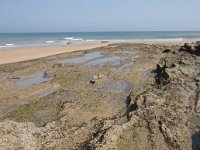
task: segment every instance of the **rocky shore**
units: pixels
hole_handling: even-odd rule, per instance
[[[0,66],[0,147],[2,150],[7,149],[23,149],[27,150],[54,149],[108,150],[130,150],[134,149],[141,150],[169,150],[173,149],[182,150],[196,150],[200,149],[200,43],[196,42],[183,45],[175,44],[112,44],[107,46],[84,51],[80,51],[57,55],[39,59]]]

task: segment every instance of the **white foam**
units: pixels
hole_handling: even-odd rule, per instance
[[[0,47],[1,48],[5,48],[14,47],[16,45],[14,44],[5,44],[1,46]]]
[[[129,43],[134,43],[145,42],[143,43],[148,42],[182,42],[186,39],[182,38],[162,38],[164,39],[160,38],[162,39],[114,39],[100,40],[95,40],[98,41],[107,41],[111,43],[124,43],[122,42]],[[93,42],[95,41],[87,40],[87,42]]]
[[[56,41],[46,41],[46,43],[54,43]]]
[[[16,44],[5,44],[5,46],[14,46]]]
[[[78,38],[68,37],[69,38],[64,38],[65,40],[73,42],[74,40],[74,42],[79,41],[83,41],[83,39],[82,38]]]
[[[182,38],[170,38],[166,39],[151,39],[146,41],[159,41],[157,42],[162,41],[170,41],[168,42],[175,41],[184,41],[184,39]]]
[[[68,37],[63,39],[67,40],[73,40],[75,38],[71,37]]]
[[[75,38],[77,39],[72,39],[72,41],[83,41],[83,39],[81,38]]]
[[[96,42],[98,40],[92,39],[90,40],[86,40],[86,42]]]

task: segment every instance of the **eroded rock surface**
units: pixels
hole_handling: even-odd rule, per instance
[[[46,71],[55,78],[51,83],[51,86],[59,85],[56,92],[39,99],[34,99],[29,103],[4,115],[0,123],[0,145],[1,149],[26,149],[30,150],[49,149],[55,149],[108,150],[112,149],[121,150],[130,150],[134,149],[141,150],[169,150],[173,149],[188,150],[188,149],[197,150],[200,148],[200,91],[200,58],[198,53],[199,47],[198,41],[196,44],[187,44],[182,47],[177,45],[171,45],[167,46],[159,45],[131,44],[118,44],[97,49],[111,56],[119,55],[127,58],[118,64],[110,62],[102,67],[89,67],[82,64],[75,65],[71,64],[67,64],[57,67],[53,60],[49,60],[50,66]],[[139,57],[133,64],[131,53],[124,53],[124,51],[131,51],[134,49],[139,49],[138,53]],[[0,97],[1,99],[5,98],[9,101],[17,97],[20,97],[19,93],[15,93],[8,98],[6,94]],[[116,71],[124,65],[129,66],[130,70],[129,72],[121,70],[113,72],[113,67]],[[37,91],[37,88],[50,87],[49,83],[44,84],[29,90]],[[146,79],[142,78],[150,70],[154,75]],[[48,116],[48,118],[43,124],[37,124],[37,120],[39,116],[41,121]],[[9,90],[9,82],[5,81],[5,85]],[[29,113],[33,116],[25,115],[20,113]],[[14,70],[12,66],[7,66],[10,70]],[[54,115],[49,117],[48,113],[53,113]],[[21,67],[28,65],[24,63]],[[40,116],[45,116],[42,120]],[[15,116],[16,112],[19,116]],[[1,89],[5,90],[5,87]]]

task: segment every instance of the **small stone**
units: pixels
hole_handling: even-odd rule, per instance
[[[90,80],[91,85],[92,84],[95,84],[95,81],[94,80]]]
[[[171,52],[171,49],[166,49],[162,52],[164,53],[168,53]]]

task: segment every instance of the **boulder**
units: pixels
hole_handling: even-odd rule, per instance
[[[187,43],[186,43],[178,50],[180,51],[184,51],[190,53],[192,53],[192,46],[191,46]]]

